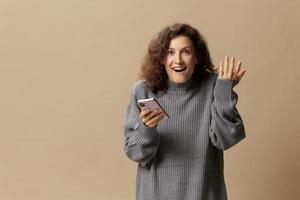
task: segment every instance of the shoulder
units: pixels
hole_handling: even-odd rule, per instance
[[[146,91],[146,81],[144,80],[138,80],[132,85],[131,90],[133,93],[139,93],[144,91],[145,89]]]
[[[195,85],[196,92],[207,93],[211,93],[212,90],[213,92],[214,87],[215,87],[218,75],[216,73],[210,72],[206,72],[199,80],[198,78],[196,82],[195,83],[196,87]]]
[[[148,90],[146,84],[146,80],[138,80],[132,85],[131,90],[131,95],[135,97],[136,98],[140,99],[141,98],[145,98],[147,96]]]
[[[218,74],[212,72],[208,72],[210,73],[207,73],[207,75],[204,79],[207,84],[207,86],[211,86],[210,85],[214,86],[216,83],[218,76]]]
[[[209,77],[210,81],[216,82],[218,75],[219,74],[214,73],[210,72],[212,73],[209,73]]]

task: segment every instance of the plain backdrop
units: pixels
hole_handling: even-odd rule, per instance
[[[237,57],[248,71],[235,89],[239,96],[237,107],[244,121],[247,136],[245,140],[225,152],[225,177],[229,200],[265,200],[300,199],[300,170],[299,136],[300,132],[299,69],[300,2],[295,0],[229,0],[225,1],[207,0],[163,1],[154,0],[148,1],[128,0],[124,1],[80,0],[0,0],[0,199],[7,200],[133,200],[135,196],[135,181],[137,164],[127,158],[123,150],[123,126],[130,90],[136,80],[138,71],[150,40],[165,26],[177,22],[188,23],[196,28],[206,37],[213,61],[216,66],[226,55]]]

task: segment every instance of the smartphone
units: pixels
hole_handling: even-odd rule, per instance
[[[138,100],[138,105],[142,111],[148,109],[152,110],[159,109],[157,110],[161,111],[165,114],[163,119],[168,119],[169,117],[168,115],[159,103],[153,98],[149,98],[147,99],[142,99]]]

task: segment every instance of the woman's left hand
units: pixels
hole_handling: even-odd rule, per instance
[[[236,63],[235,57],[231,57],[229,61],[229,56],[226,56],[225,59],[220,61],[220,65],[218,69],[218,78],[228,80],[235,80],[238,82],[241,80],[244,75],[246,71],[246,69],[243,69],[241,68],[242,64],[239,60],[237,64]]]

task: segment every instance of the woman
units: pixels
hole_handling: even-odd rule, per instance
[[[136,200],[226,200],[227,196],[224,178],[223,151],[235,145],[245,137],[244,125],[240,115],[236,108],[238,97],[233,88],[242,78],[246,70],[241,68],[241,62],[236,62],[235,58],[226,56],[220,63],[218,70],[214,69],[206,43],[202,35],[194,28],[187,24],[176,23],[161,30],[149,45],[148,52],[141,68],[140,79],[133,86],[127,110],[124,128],[125,143],[124,148],[126,155],[132,160],[138,163],[136,182]],[[154,97],[170,117],[163,121],[164,114],[155,110],[140,110],[137,104],[137,100]]]

